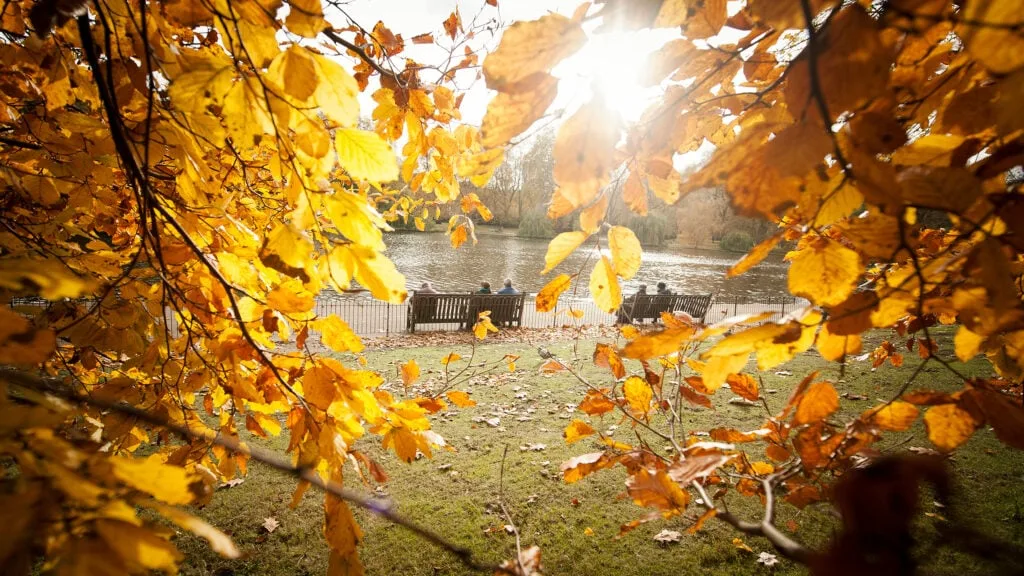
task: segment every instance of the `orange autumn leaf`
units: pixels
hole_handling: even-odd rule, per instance
[[[838,394],[832,384],[825,382],[820,382],[811,385],[803,395],[797,406],[793,421],[793,426],[818,422],[835,412],[839,407]]]
[[[574,419],[562,432],[567,444],[571,444],[595,433],[596,431],[587,423],[578,419]]]
[[[947,452],[956,448],[968,440],[981,424],[972,417],[971,413],[954,404],[941,404],[930,408],[925,412],[924,421],[929,440],[941,450]]]
[[[586,414],[593,416],[601,415],[610,412],[615,409],[616,404],[609,400],[605,392],[591,390],[588,392],[583,401],[579,404],[578,409]]]
[[[559,296],[571,286],[571,277],[567,274],[562,273],[555,277],[544,286],[537,295],[535,302],[537,312],[548,312],[554,310],[557,304]]]
[[[452,390],[445,392],[445,396],[455,405],[460,408],[467,408],[476,406],[476,401],[470,398],[469,394],[463,391]]]
[[[593,361],[596,366],[607,368],[611,371],[615,379],[621,379],[625,377],[626,371],[621,359],[616,351],[609,344],[597,343],[593,356]]]
[[[401,365],[400,367],[403,384],[407,387],[414,383],[420,377],[420,368],[414,359],[410,359],[409,361]]]
[[[751,375],[744,373],[738,374],[731,374],[727,376],[726,381],[729,385],[731,390],[736,394],[741,397],[751,401],[757,401],[759,398],[759,387],[757,382]]]
[[[621,350],[622,357],[640,360],[647,360],[663,356],[678,351],[680,347],[694,332],[693,327],[681,327],[679,328],[667,328],[657,332],[641,334],[630,340]]]

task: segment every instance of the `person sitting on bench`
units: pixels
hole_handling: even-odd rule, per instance
[[[672,295],[672,293],[667,287],[666,282],[659,282],[657,285],[657,295]]]
[[[492,294],[491,288],[489,282],[483,281],[485,282],[481,282],[480,288],[475,292],[478,294]]]
[[[497,292],[497,294],[504,294],[515,295],[519,294],[519,291],[513,288],[511,279],[506,279],[504,282],[504,287]]]
[[[422,294],[438,294],[437,290],[435,290],[430,282],[424,282],[419,289],[414,292]]]
[[[617,314],[617,322],[621,324],[632,322],[632,317],[638,297],[647,295],[647,288],[645,284],[641,284],[635,294],[625,297],[621,305]]]

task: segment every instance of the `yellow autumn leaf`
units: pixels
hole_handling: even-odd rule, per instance
[[[404,385],[407,387],[414,383],[420,377],[420,369],[414,358],[409,360],[409,361],[401,365],[401,374]]]
[[[477,402],[471,399],[468,393],[461,391],[452,390],[445,393],[448,399],[459,408],[467,408],[475,406]]]
[[[407,298],[407,291],[405,287],[405,277],[397,271],[392,261],[382,254],[367,247],[353,244],[339,246],[333,251],[330,259],[332,267],[332,278],[335,273],[335,267],[342,271],[352,271],[359,284],[368,289],[375,298],[394,304],[401,304]]]
[[[587,233],[580,231],[574,231],[570,232],[565,232],[558,235],[550,241],[545,257],[545,267],[540,274],[545,274],[553,269],[579,247],[588,237]]]
[[[293,45],[276,56],[270,64],[267,71],[266,78],[282,90],[284,94],[292,98],[299,104],[304,104],[309,101],[315,92],[319,82],[316,65],[309,51],[299,46]]]
[[[486,57],[483,64],[483,72],[488,88],[502,92],[535,73],[548,71],[564,58],[576,52],[586,42],[586,35],[578,23],[564,16],[552,13],[537,20],[517,22],[504,31],[499,47]]]
[[[589,205],[596,197],[599,190],[608,182],[610,173],[616,166],[618,159],[615,148],[620,138],[621,119],[616,111],[610,109],[598,98],[582,107],[560,127],[554,144],[554,178],[559,187],[558,192],[572,207],[577,208]]]
[[[981,347],[985,340],[985,337],[973,332],[963,325],[958,329],[954,339],[955,354],[961,362],[967,362],[979,353]]]
[[[100,519],[95,524],[96,531],[113,551],[128,565],[138,570],[158,570],[174,574],[177,570],[177,565],[183,558],[182,554],[169,542],[149,530],[128,522],[118,520]]]
[[[312,323],[312,327],[320,332],[321,342],[329,348],[337,352],[348,352],[359,353],[363,351],[364,346],[358,335],[350,328],[348,324],[335,314],[331,314]]]
[[[714,392],[724,384],[730,374],[740,373],[748,361],[749,353],[742,353],[733,355],[717,355],[708,359],[704,365],[701,373],[703,382],[706,389],[710,392]]]
[[[640,243],[633,231],[628,228],[620,226],[613,226],[608,233],[608,243],[612,257],[612,263],[616,274],[626,280],[631,279],[640,268],[642,251]]]
[[[862,342],[860,334],[844,335],[837,335],[830,332],[827,324],[822,326],[817,338],[817,347],[819,352],[824,359],[831,361],[839,361],[846,357],[858,354],[862,348]]]
[[[567,274],[563,273],[555,277],[544,286],[536,296],[535,304],[537,312],[548,312],[554,310],[557,304],[559,296],[571,286],[571,277]]]
[[[45,362],[56,347],[56,335],[53,330],[45,329],[35,329],[27,318],[7,308],[0,308],[0,363],[16,365],[33,365]]]
[[[335,135],[335,148],[338,155],[340,166],[354,179],[376,182],[388,182],[398,179],[398,166],[395,154],[390,145],[386,142],[375,132],[345,128],[336,130]]]
[[[461,359],[461,355],[457,354],[458,353],[451,352],[441,359],[441,364],[446,366]]]
[[[346,127],[355,125],[359,118],[359,104],[357,98],[359,91],[358,85],[349,73],[339,64],[326,56],[313,54],[320,80],[314,93],[314,101],[328,118]]]
[[[873,413],[872,418],[875,423],[883,430],[896,431],[904,431],[910,428],[910,427],[919,415],[919,411],[917,407],[907,402],[897,400],[885,405]]]
[[[500,148],[527,129],[536,121],[542,117],[557,95],[558,80],[549,74],[538,72],[520,82],[508,92],[499,92],[488,105],[481,126],[481,142],[484,147],[492,150],[483,153],[471,162],[475,165],[489,166],[494,158],[499,162],[504,158],[504,150]],[[496,166],[487,170],[480,168],[478,172],[491,174]]]
[[[114,477],[135,489],[149,494],[158,500],[173,505],[182,505],[191,503],[196,496],[190,491],[190,485],[199,479],[183,468],[165,464],[157,453],[145,459],[112,456],[109,460]]]
[[[623,383],[623,393],[633,412],[640,415],[646,415],[650,409],[650,404],[653,398],[653,391],[647,381],[638,376],[631,376]]]
[[[366,199],[356,194],[337,188],[334,193],[324,199],[327,216],[339,231],[352,242],[363,245],[378,251],[385,250],[382,230],[391,230],[385,220],[373,207],[368,204]]]
[[[330,25],[324,19],[321,0],[289,0],[290,9],[285,21],[288,30],[300,36],[307,38],[314,38]]]
[[[77,298],[91,289],[91,282],[76,275],[57,260],[40,260],[26,258],[22,259],[5,259],[0,270],[0,287],[16,293],[23,291],[36,294],[48,300],[58,300],[62,298]]]
[[[271,308],[280,312],[287,313],[299,313],[311,311],[315,306],[315,301],[313,295],[304,289],[301,284],[296,280],[289,280],[276,287],[267,294],[267,305]]]
[[[363,533],[356,521],[347,502],[332,494],[328,494],[325,499],[323,533],[330,550],[327,572],[328,576],[357,576],[365,574],[358,554],[358,546],[363,537]],[[415,458],[415,438],[412,437],[412,452],[410,457],[408,439],[404,439],[401,454],[402,460],[409,461]],[[331,481],[340,482],[341,478],[336,475]],[[403,428],[405,434],[412,436],[411,432]],[[400,452],[396,444],[396,453]]]
[[[313,249],[313,244],[304,233],[293,225],[283,223],[276,226],[268,235],[260,257],[264,265],[293,277],[299,278],[305,281],[309,278],[305,270],[306,266]]]
[[[233,541],[231,537],[202,519],[174,507],[155,504],[152,508],[180,527],[206,540],[215,552],[228,559],[236,559],[240,557],[241,553]]]
[[[306,369],[302,379],[302,390],[304,399],[309,403],[323,410],[327,410],[339,394],[339,387],[340,375],[327,365],[318,364]]]
[[[726,275],[730,277],[741,275],[765,259],[778,244],[782,238],[782,233],[777,233],[760,242],[755,246],[737,262],[729,268]]]
[[[584,210],[580,214],[580,229],[589,234],[593,234],[599,230],[608,208],[609,200],[609,194],[605,193],[596,202]]]
[[[611,262],[607,257],[602,256],[595,266],[590,276],[589,287],[592,297],[598,308],[606,312],[611,313],[618,309],[622,302],[622,293]]]
[[[1024,66],[1024,42],[1019,31],[1024,24],[1020,3],[1014,0],[990,0],[992,1],[967,3],[963,11],[963,24],[959,32],[965,40],[967,48],[983,66],[996,73],[1003,74],[1009,73]]]
[[[798,296],[805,297],[815,304],[825,306],[834,306],[840,304],[853,292],[856,282],[862,271],[860,259],[857,253],[843,246],[836,241],[824,238],[817,238],[802,248],[788,255],[791,265],[788,274],[788,284],[790,292]]]
[[[483,340],[487,336],[488,332],[498,332],[498,328],[492,323],[488,312],[484,312],[479,315],[478,321],[473,325],[473,332],[477,339]]]

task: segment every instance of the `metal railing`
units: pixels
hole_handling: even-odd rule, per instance
[[[334,314],[346,322],[355,333],[361,336],[374,336],[395,334],[407,332],[407,322],[410,306],[408,301],[402,304],[392,304],[373,299],[367,293],[341,294],[334,292],[324,292],[317,296],[314,311],[317,317],[324,317]],[[535,304],[535,294],[528,294],[523,307],[522,328],[548,328],[577,325],[614,325],[617,315],[604,312],[590,299],[575,297],[562,297],[553,312],[537,312]],[[710,324],[734,315],[770,313],[764,321],[776,319],[797,308],[809,304],[806,300],[785,296],[773,297],[714,297],[704,320]],[[174,312],[169,309],[165,312],[164,319],[172,337],[178,337],[181,333]],[[19,298],[12,302],[12,306],[32,306],[47,307],[50,303],[45,300],[36,298]],[[459,323],[446,324],[432,324],[421,329],[451,331],[460,329]]]
[[[407,331],[407,319],[410,303],[390,304],[376,300],[364,295],[347,295],[332,294],[318,296],[315,312],[318,316],[335,314],[345,321],[359,336],[388,335]],[[591,299],[562,297],[553,312],[537,312],[535,304],[535,294],[527,294],[523,309],[522,328],[548,328],[579,324],[594,325],[612,325],[616,323],[616,315],[601,311]],[[808,301],[788,296],[772,297],[714,297],[705,317],[706,323],[712,323],[733,315],[770,313],[765,321],[779,318],[801,306],[807,305]],[[419,330],[456,330],[461,327],[458,323],[446,324],[431,324]]]

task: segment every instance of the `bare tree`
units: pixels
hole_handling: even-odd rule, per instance
[[[499,227],[507,225],[511,221],[517,221],[520,217],[522,191],[524,186],[523,165],[523,156],[509,155],[503,164],[498,167],[487,186],[480,193],[481,198],[485,204],[489,206],[495,218],[495,222]]]

